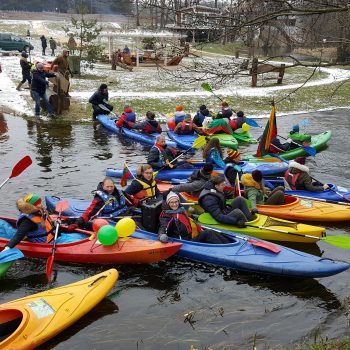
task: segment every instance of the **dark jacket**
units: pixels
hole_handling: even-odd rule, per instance
[[[186,192],[193,196],[194,196],[198,197],[203,189],[207,181],[210,179],[211,175],[209,174],[205,174],[200,170],[195,170],[193,172],[188,180],[190,182],[181,184],[175,186],[170,189],[174,192]]]
[[[207,117],[211,117],[211,115],[208,109],[203,109],[205,110],[198,111],[196,115],[195,115],[193,119],[193,123],[197,125],[198,127],[202,127],[203,126],[203,122],[206,116]]]
[[[26,58],[22,57],[20,60],[20,64],[22,69],[22,74],[24,78],[30,78],[30,73],[32,64],[29,62],[28,62]]]
[[[136,129],[141,130],[146,133],[161,133],[162,131],[162,130],[159,123],[155,120],[146,119],[146,120],[136,123],[131,123],[130,125],[131,129]]]
[[[213,218],[219,222],[224,224],[235,225],[237,224],[237,219],[233,216],[228,215],[232,209],[226,205],[226,198],[224,194],[217,191],[214,185],[210,180],[205,184],[204,188],[200,194],[198,202],[201,207],[207,212],[211,214]]]
[[[32,72],[32,82],[31,89],[36,92],[41,96],[45,95],[47,84],[46,78],[52,77],[56,77],[54,73],[48,73],[44,71],[34,70]]]
[[[147,158],[147,163],[152,166],[153,169],[159,169],[166,165],[165,161],[168,160],[170,161],[174,159],[178,154],[176,150],[171,147],[166,147],[164,150],[160,151],[159,150],[156,146],[152,146],[152,147]],[[176,163],[177,162],[175,162],[171,164],[173,164],[175,167]]]
[[[93,105],[98,106],[99,104],[103,104],[103,105],[107,104],[103,100],[108,101],[108,92],[104,94],[99,90],[98,90],[90,97],[89,102],[90,103]]]
[[[229,119],[233,114],[233,113],[230,107],[226,107],[227,108],[223,108],[221,111],[221,118],[227,118]]]
[[[46,40],[45,36],[42,36],[40,37],[42,48],[46,48],[47,46],[47,38]]]

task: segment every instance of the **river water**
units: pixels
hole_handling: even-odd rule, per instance
[[[174,258],[167,261],[147,266],[116,266],[120,273],[120,277],[109,297],[74,325],[44,345],[41,349],[182,349],[190,349],[192,344],[199,349],[252,349],[255,343],[258,349],[276,348],[281,345],[289,348],[297,344],[311,344],[315,341],[350,336],[350,270],[329,278],[300,280],[239,273],[233,270],[215,267]],[[34,162],[23,174],[13,179],[1,189],[2,197],[1,215],[17,216],[15,201],[25,193],[32,192],[42,195],[50,194],[80,198],[91,198],[91,192],[102,178],[107,167],[121,167],[125,160],[132,166],[144,162],[147,147],[117,137],[97,125],[87,124],[61,124],[59,120],[49,121],[26,120],[18,117],[0,115],[0,180],[7,177],[18,160],[28,153]],[[307,117],[310,124],[302,130],[312,133],[318,133],[330,128],[334,132],[328,149],[307,162],[316,178],[350,188],[349,126],[349,109],[341,109],[333,111],[312,113],[308,115],[291,115],[278,118],[279,134],[285,135],[293,125]],[[0,303],[47,289],[45,270],[45,261],[32,259],[17,262],[0,282]],[[103,271],[106,267],[55,263],[55,287],[71,283]],[[312,253],[343,260],[350,262],[350,252],[321,242],[316,246],[303,249]],[[329,232],[350,235],[349,225],[327,226]],[[192,322],[185,322],[184,314],[194,312]],[[260,135],[261,129],[251,129],[255,136]],[[259,120],[263,126],[267,120]],[[257,147],[248,146],[251,151]]]

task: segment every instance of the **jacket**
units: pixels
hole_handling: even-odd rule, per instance
[[[323,186],[313,184],[313,180],[309,174],[309,168],[305,165],[300,164],[294,161],[289,161],[289,168],[285,174],[285,178],[290,187],[293,188],[293,180],[296,179],[295,184],[295,188],[299,190],[306,190],[314,192],[322,191],[324,190]]]
[[[184,118],[186,115],[187,114],[183,111],[177,111],[173,113],[175,114],[174,115],[175,125],[176,125],[184,120]]]
[[[29,62],[28,62],[26,58],[22,57],[21,56],[20,63],[22,69],[22,73],[23,77],[31,78],[30,77],[30,73],[32,64]]]
[[[243,174],[241,178],[241,182],[244,186],[245,197],[250,201],[252,209],[256,209],[256,205],[259,204],[264,204],[264,193],[263,189],[260,184],[254,180],[251,174]]]
[[[106,102],[104,101],[108,101],[108,92],[104,94],[99,90],[97,90],[89,99],[89,103],[90,103],[93,105],[97,106],[100,104],[106,105]]]
[[[164,148],[156,144],[150,149],[150,151],[147,158],[147,163],[152,166],[153,169],[159,169],[166,165],[166,160],[170,161],[174,159],[178,154],[176,150],[171,147]],[[173,163],[174,167],[177,163],[175,162]]]
[[[139,200],[146,198],[157,198],[158,200],[162,200],[162,195],[158,188],[156,183],[153,178],[149,183],[142,175],[141,177],[134,179],[128,187],[124,191],[124,193],[128,199],[132,201],[134,205],[138,206],[140,205]]]
[[[41,96],[45,95],[47,84],[46,78],[53,77],[56,75],[52,73],[48,73],[44,71],[40,71],[36,69],[32,71],[32,81],[31,90],[36,92]]]
[[[311,142],[311,135],[307,134],[305,134],[297,132],[290,132],[288,136],[288,138],[289,138],[298,143],[301,144],[304,142]]]
[[[59,55],[59,56],[55,58],[51,64],[51,68],[55,65],[57,65],[58,71],[64,75],[68,71],[70,71],[69,63],[67,57],[63,56],[64,55]]]
[[[147,119],[146,120],[136,123],[132,123],[128,125],[132,128],[130,129],[137,129],[142,130],[142,132],[150,134],[155,133],[161,133],[162,131],[160,124],[155,120],[151,120]]]
[[[207,162],[211,162],[212,163],[217,167],[221,168],[225,168],[226,164],[225,163],[221,157],[220,153],[217,149],[213,147],[214,148],[210,149],[209,156],[205,161]]]
[[[198,197],[203,189],[207,181],[210,179],[211,175],[209,174],[205,174],[200,170],[195,170],[191,175],[189,179],[188,178],[188,183],[185,183],[174,186],[171,190],[174,192],[185,192],[190,194],[190,195]]]

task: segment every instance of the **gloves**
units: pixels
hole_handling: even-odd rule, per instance
[[[67,232],[73,232],[78,228],[78,224],[72,224],[68,226],[65,228],[66,233]]]
[[[6,251],[12,248],[9,248],[11,247],[6,246],[5,247],[2,252]]]
[[[170,163],[168,159],[165,161],[165,162],[167,166],[171,169],[175,166],[174,165]]]
[[[168,241],[168,236],[165,234],[160,234],[159,239],[159,241],[163,243],[167,243]]]
[[[251,210],[251,214],[253,215],[258,214],[258,210],[259,209],[255,208]]]
[[[241,219],[242,220],[238,220],[236,226],[239,228],[245,228],[246,227],[245,222],[245,221]]]
[[[328,184],[324,184],[323,187],[324,190],[329,189],[329,188]]]

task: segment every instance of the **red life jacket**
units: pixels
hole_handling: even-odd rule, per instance
[[[152,126],[151,124],[147,122],[147,123],[143,130],[142,130],[143,132],[151,134],[152,133],[161,133],[162,131],[160,126],[158,123],[157,127]]]
[[[172,217],[167,226],[168,228],[172,222],[173,221],[174,221],[176,226],[176,221],[178,221],[182,223],[185,227],[187,232],[191,237],[192,235],[192,228],[191,223],[189,218],[186,214],[182,213],[172,213],[171,215]],[[164,215],[165,211],[163,210],[160,215],[160,218]]]
[[[237,128],[237,124],[235,119],[229,121],[229,126],[234,130],[238,129]]]
[[[300,175],[300,173],[292,174],[291,175],[290,170],[287,170],[284,176],[285,179],[293,191],[298,189],[296,185],[296,183]]]
[[[181,126],[177,131],[178,134],[186,135],[190,135],[194,133],[193,128],[193,122],[188,122],[182,121],[181,124]]]

